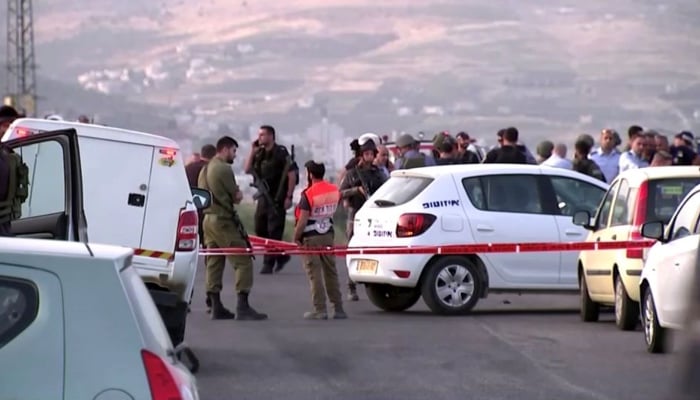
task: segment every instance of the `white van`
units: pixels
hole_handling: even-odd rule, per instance
[[[29,168],[29,195],[22,207],[22,217],[12,222],[12,231],[16,236],[73,240],[59,237],[66,226],[74,225],[78,222],[64,217],[74,200],[81,196],[89,242],[117,245],[134,248],[133,264],[151,292],[175,345],[183,341],[188,307],[192,293],[198,260],[199,241],[197,208],[207,205],[211,198],[207,191],[190,188],[186,176],[183,157],[176,142],[165,137],[97,125],[38,119],[17,119],[4,134],[1,140],[14,148]],[[60,142],[50,139],[57,130],[69,135],[74,130],[77,137],[79,160],[72,160]],[[77,161],[81,183],[66,183],[68,167]],[[197,191],[197,206],[193,198],[193,190]],[[48,138],[37,142],[33,140],[44,136]],[[82,187],[82,194],[76,191],[76,187]]]

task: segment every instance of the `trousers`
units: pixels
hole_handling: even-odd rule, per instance
[[[315,312],[326,312],[326,295],[330,303],[337,308],[342,307],[342,297],[339,285],[338,271],[337,270],[335,256],[326,254],[310,254],[302,257],[305,270],[310,284],[312,304]],[[322,235],[310,236],[303,239],[303,244],[308,247],[331,246],[334,244],[333,232],[330,232]]]
[[[246,255],[210,256],[206,256],[206,276],[205,283],[207,292],[218,293],[222,290],[223,285],[222,281],[225,266],[227,259],[233,267],[235,272],[235,289],[237,293],[249,293],[253,285],[253,263],[251,257]],[[241,236],[232,220],[220,217],[214,215],[206,214],[203,221],[203,225],[205,244],[208,249],[235,247],[246,247],[246,243]]]
[[[264,198],[260,198],[257,203],[254,221],[255,225],[255,231],[256,235],[264,238],[276,240],[282,240],[286,222],[286,213],[282,204],[269,205]],[[273,267],[277,261],[283,263],[287,256],[279,255],[265,255],[263,259],[263,265]],[[278,210],[277,215],[272,211],[272,206]]]
[[[354,233],[354,217],[357,209],[352,208],[348,208],[347,210],[346,231],[346,235],[348,243],[352,237]],[[354,282],[348,277],[348,286],[352,293],[352,291],[356,290],[356,283]]]

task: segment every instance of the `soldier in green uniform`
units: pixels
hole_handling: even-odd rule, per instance
[[[298,168],[285,147],[276,143],[276,136],[275,129],[268,125],[262,125],[259,130],[258,140],[253,143],[253,147],[247,160],[245,169],[246,173],[253,174],[258,191],[257,207],[255,214],[255,232],[257,236],[275,240],[282,240],[286,222],[286,211],[291,207],[294,188],[298,182]],[[261,274],[270,274],[274,271],[279,272],[290,260],[290,255],[264,255]]]
[[[204,211],[204,218],[203,225],[206,248],[246,247],[246,243],[234,221],[234,204],[239,204],[243,196],[236,183],[235,176],[231,168],[238,146],[236,139],[225,136],[218,140],[216,147],[218,153],[201,171],[198,180],[198,186],[210,191],[212,195],[212,205]],[[248,303],[248,297],[253,285],[253,263],[251,257],[247,255],[232,255],[228,256],[207,256],[206,261],[206,286],[207,294],[211,307],[211,318],[216,319],[260,320],[268,318],[266,314],[256,312]],[[235,270],[235,288],[238,295],[237,316],[224,307],[220,298],[220,292],[222,288],[222,280],[226,259],[231,263]]]

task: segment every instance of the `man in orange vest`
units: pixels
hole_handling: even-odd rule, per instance
[[[308,161],[305,165],[307,175],[308,187],[302,192],[300,200],[295,210],[295,220],[294,241],[301,246],[309,248],[319,248],[332,247],[334,243],[333,217],[340,201],[340,193],[337,186],[324,180],[325,170],[324,164]],[[326,294],[334,308],[333,319],[343,319],[348,318],[343,308],[337,268],[335,262],[335,256],[331,254],[312,254],[303,256],[304,266],[311,285],[311,295],[314,311],[304,313],[304,319],[328,320],[328,315],[326,307]]]

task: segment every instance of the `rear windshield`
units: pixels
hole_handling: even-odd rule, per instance
[[[383,184],[371,197],[368,207],[388,207],[401,205],[413,199],[423,191],[433,180],[432,178],[422,177],[404,177],[392,177]]]
[[[696,186],[700,183],[700,178],[676,178],[672,179],[662,179],[649,181],[649,196],[647,202],[647,212],[646,221],[662,221],[668,224],[676,209],[687,194]]]
[[[166,356],[169,350],[173,348],[172,342],[156,306],[149,292],[141,278],[131,265],[121,271],[122,279],[128,297],[142,333],[146,342],[147,347],[150,351],[159,352],[161,356]]]

